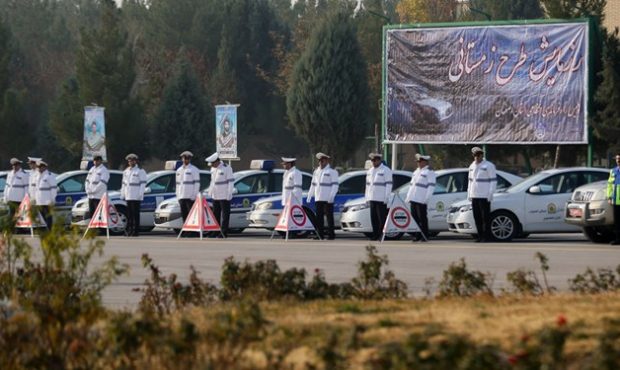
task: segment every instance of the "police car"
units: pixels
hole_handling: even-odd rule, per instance
[[[497,241],[509,241],[514,238],[525,237],[532,233],[579,232],[579,227],[564,222],[565,207],[576,187],[590,183],[607,179],[609,173],[607,169],[583,167],[568,168],[545,170],[529,177],[502,192],[495,193],[491,205],[491,237]],[[466,200],[453,204],[450,208],[447,218],[450,230],[460,233],[473,235],[477,233],[472,211],[471,202]]]
[[[151,231],[154,227],[154,213],[158,205],[168,199],[175,197],[176,183],[176,168],[181,165],[181,161],[166,161],[165,170],[157,171],[147,174],[147,180],[144,197],[140,209],[140,231]],[[124,233],[127,220],[127,205],[126,201],[121,199],[120,191],[109,191],[108,196],[110,201],[115,207],[119,215],[118,227],[114,228],[110,230],[113,235],[120,235]],[[75,204],[71,212],[73,225],[83,228],[87,227],[91,217],[89,213],[88,198],[83,198]],[[200,170],[201,189],[208,188],[210,181],[210,171]],[[120,188],[113,190],[120,190]]]
[[[59,217],[64,220],[65,225],[71,225],[71,210],[77,202],[86,196],[85,181],[88,174],[88,170],[78,170],[63,173],[57,176],[57,195],[55,201],[55,213],[57,218]],[[109,170],[110,178],[108,184],[108,190],[119,190],[122,182],[122,172],[117,170]]]
[[[439,232],[448,230],[448,225],[446,219],[448,207],[453,203],[467,198],[468,176],[468,168],[459,168],[455,169],[435,170],[436,178],[436,186],[433,194],[428,203],[428,211],[429,231],[431,235],[435,235]],[[340,221],[343,231],[364,233],[371,237],[372,229],[369,207],[364,198],[358,198],[350,201],[345,204]],[[523,178],[503,171],[497,171],[498,182],[497,185],[498,190],[507,188],[513,184],[518,183]],[[394,192],[404,201],[408,192],[410,187],[409,181]],[[399,239],[404,233],[394,233],[387,236],[391,239]]]
[[[340,225],[340,217],[346,202],[364,195],[365,191],[367,171],[360,170],[345,173],[339,176],[339,189],[334,201],[334,222],[336,226]],[[264,199],[255,203],[252,207],[252,209],[247,215],[250,227],[273,229],[276,225],[279,216],[283,208],[281,203],[282,197],[280,193],[279,195]],[[396,188],[410,181],[412,172],[397,170],[393,172],[393,186]],[[306,202],[307,192],[303,193],[303,205],[311,220],[315,220],[314,207],[314,196],[309,204]]]
[[[231,201],[231,210],[229,227],[232,232],[240,232],[248,226],[246,215],[254,203],[265,197],[269,197],[282,192],[282,181],[285,170],[281,169],[274,169],[275,162],[270,160],[253,160],[250,166],[250,170],[239,171],[234,173],[234,182],[233,197]],[[161,203],[157,208],[155,212],[155,227],[180,230],[183,225],[180,207],[176,198],[172,198]],[[302,189],[309,189],[313,177],[308,173],[302,171]],[[209,199],[205,192],[204,196]]]
[[[581,227],[585,236],[591,241],[595,243],[609,243],[615,239],[614,206],[608,203],[607,191],[608,181],[606,180],[585,185],[575,189],[570,199],[567,204],[564,218],[565,222]]]

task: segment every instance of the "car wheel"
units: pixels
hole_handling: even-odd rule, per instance
[[[506,242],[510,241],[514,238],[520,233],[519,228],[519,224],[515,216],[508,212],[504,211],[500,211],[492,214],[491,217],[490,227],[491,229],[491,235],[494,240],[502,242]]]
[[[110,235],[118,236],[120,235],[124,235],[125,233],[127,222],[127,213],[126,208],[122,206],[117,206],[116,210],[118,214],[119,220],[116,227],[112,228],[110,228]]]
[[[614,240],[615,235],[611,230],[603,228],[591,227],[584,227],[583,230],[584,235],[591,241],[595,243],[608,243]]]

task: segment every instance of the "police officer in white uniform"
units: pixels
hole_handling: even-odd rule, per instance
[[[496,170],[495,166],[484,158],[484,151],[479,147],[475,147],[471,150],[474,160],[469,167],[468,182],[468,198],[472,203],[472,208],[477,230],[477,242],[487,242],[491,240],[490,227],[490,205],[497,185]]]
[[[12,218],[26,194],[28,190],[29,182],[29,176],[21,167],[22,163],[23,162],[16,158],[12,158],[10,162],[12,169],[7,175],[3,196],[4,200],[9,207],[9,214]]]
[[[410,203],[411,212],[414,219],[419,226],[423,235],[419,233],[414,233],[414,241],[426,241],[429,236],[429,232],[427,208],[428,203],[434,191],[436,178],[435,173],[429,166],[430,156],[424,155],[416,154],[417,168],[414,172],[410,183],[410,187],[405,200]]]
[[[302,174],[296,167],[296,158],[288,157],[282,157],[282,165],[285,170],[283,177],[282,192],[282,206],[285,206],[289,199],[290,198],[295,200],[297,204],[302,204],[302,180],[303,182]]]
[[[135,237],[139,236],[140,218],[140,206],[144,196],[147,176],[145,171],[138,166],[138,156],[132,153],[125,156],[129,166],[123,171],[122,186],[120,192],[121,199],[126,200],[127,206],[127,224],[125,232],[127,236]]]
[[[40,173],[38,169],[37,162],[43,160],[40,158],[32,157],[28,157],[28,164],[30,168],[28,194],[31,201],[31,205],[35,203],[36,188],[38,183]]]
[[[180,156],[184,164],[178,168],[176,172],[176,194],[181,210],[182,218],[184,222],[189,214],[197,195],[200,190],[200,175],[198,169],[190,163],[194,155],[189,151],[184,151]]]
[[[214,214],[221,228],[221,234],[211,234],[212,236],[219,237],[223,236],[227,238],[228,234],[230,215],[230,201],[233,195],[234,181],[233,171],[231,167],[220,160],[217,152],[206,158],[206,162],[211,166],[211,183],[207,194],[212,198]]]
[[[315,155],[319,162],[319,166],[314,170],[312,181],[307,198],[308,204],[314,196],[315,200],[315,207],[317,219],[316,228],[320,239],[324,239],[325,235],[324,224],[324,218],[327,217],[327,239],[331,240],[335,239],[334,211],[334,200],[339,188],[338,176],[338,172],[331,168],[329,162],[332,157],[320,152]]]
[[[107,192],[108,184],[110,177],[109,171],[107,169],[103,164],[102,156],[96,154],[93,158],[94,165],[90,169],[85,181],[85,188],[89,204],[89,212],[92,218],[94,214],[100,202],[100,201]]]
[[[39,175],[38,178],[38,182],[36,186],[35,201],[38,209],[45,221],[48,229],[51,229],[53,220],[51,213],[51,208],[54,206],[57,193],[56,177],[48,169],[48,164],[41,160],[37,162]]]
[[[378,153],[370,153],[369,157],[372,162],[372,166],[367,172],[366,179],[365,200],[369,203],[371,215],[371,220],[373,231],[370,240],[380,240],[382,232],[387,216],[387,206],[393,185],[393,178],[391,169],[382,163],[382,155]]]

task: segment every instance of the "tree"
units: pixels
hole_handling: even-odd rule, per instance
[[[548,17],[551,18],[565,19],[592,16],[599,17],[599,21],[602,22],[604,18],[604,13],[607,1],[608,0],[541,0],[543,6]]]
[[[417,23],[440,22],[444,22],[455,21],[457,14],[457,7],[459,4],[459,0],[402,0],[396,7],[399,18],[401,23]]]
[[[287,105],[288,117],[296,132],[307,140],[313,150],[327,151],[337,159],[343,161],[349,158],[364,138],[368,125],[368,88],[365,62],[360,50],[353,25],[348,14],[341,12],[337,12],[319,23],[308,42],[307,47],[295,67],[292,78],[292,84],[287,96]]]
[[[83,31],[76,61],[77,77],[81,102],[85,105],[95,104],[105,107],[106,129],[106,142],[108,157],[111,167],[117,167],[128,152],[137,152],[143,158],[148,156],[148,149],[147,131],[140,102],[132,93],[136,75],[134,68],[134,55],[121,19],[121,14],[113,0],[101,0],[101,19],[99,27]]]
[[[485,19],[483,14],[479,12],[487,13],[492,20],[538,19],[543,17],[544,13],[539,0],[513,0],[507,1],[485,0],[471,0],[469,6],[470,10],[468,17],[476,20]],[[476,9],[473,11],[470,9]]]
[[[72,77],[63,83],[60,94],[50,109],[50,133],[54,135],[62,146],[74,159],[78,160],[81,158],[83,146],[82,143],[84,132],[84,121],[83,104],[80,98],[79,85],[76,77]]]
[[[617,108],[620,107],[620,41],[618,37],[619,31],[616,27],[614,32],[610,33],[605,40],[603,55],[603,68],[600,74],[602,81],[596,92],[595,101],[600,104],[600,108],[596,114],[596,118],[592,124],[596,135],[612,145],[612,150],[620,150],[620,110]]]
[[[205,97],[202,87],[196,77],[189,63],[185,60],[178,62],[178,72],[169,82],[164,91],[163,99],[154,121],[153,140],[157,144],[154,148],[154,155],[162,159],[175,157],[184,150],[192,150],[196,154],[209,155],[214,149],[215,138],[212,121],[213,113]]]

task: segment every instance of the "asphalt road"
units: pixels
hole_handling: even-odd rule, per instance
[[[145,253],[151,256],[164,274],[176,273],[182,281],[186,281],[192,265],[198,270],[202,279],[218,284],[222,264],[227,257],[233,256],[238,260],[256,261],[263,259],[276,259],[281,269],[301,266],[311,273],[316,267],[322,269],[329,282],[344,282],[354,277],[357,271],[357,262],[365,258],[365,247],[371,243],[376,245],[380,253],[388,255],[390,262],[389,268],[395,272],[397,278],[405,281],[413,295],[423,295],[426,278],[433,278],[436,286],[444,271],[450,263],[465,258],[469,268],[489,272],[494,275],[494,289],[498,290],[506,286],[506,273],[521,268],[532,269],[540,275],[539,264],[534,258],[536,252],[543,252],[549,259],[550,269],[548,273],[549,284],[561,290],[567,290],[567,280],[589,267],[595,268],[614,267],[620,264],[620,247],[590,243],[580,234],[561,234],[533,235],[528,238],[509,243],[474,243],[472,239],[458,234],[444,233],[426,243],[413,243],[409,240],[377,242],[371,242],[357,234],[338,232],[336,240],[322,241],[307,239],[284,240],[280,238],[270,239],[270,231],[247,231],[226,239],[177,239],[173,233],[157,232],[144,235],[138,238],[112,237],[105,245],[105,257],[118,256],[121,262],[130,264],[130,273],[111,285],[104,293],[104,303],[111,308],[135,308],[141,294],[132,290],[141,287],[149,272],[141,266],[141,255]],[[39,240],[27,238],[36,246]]]

